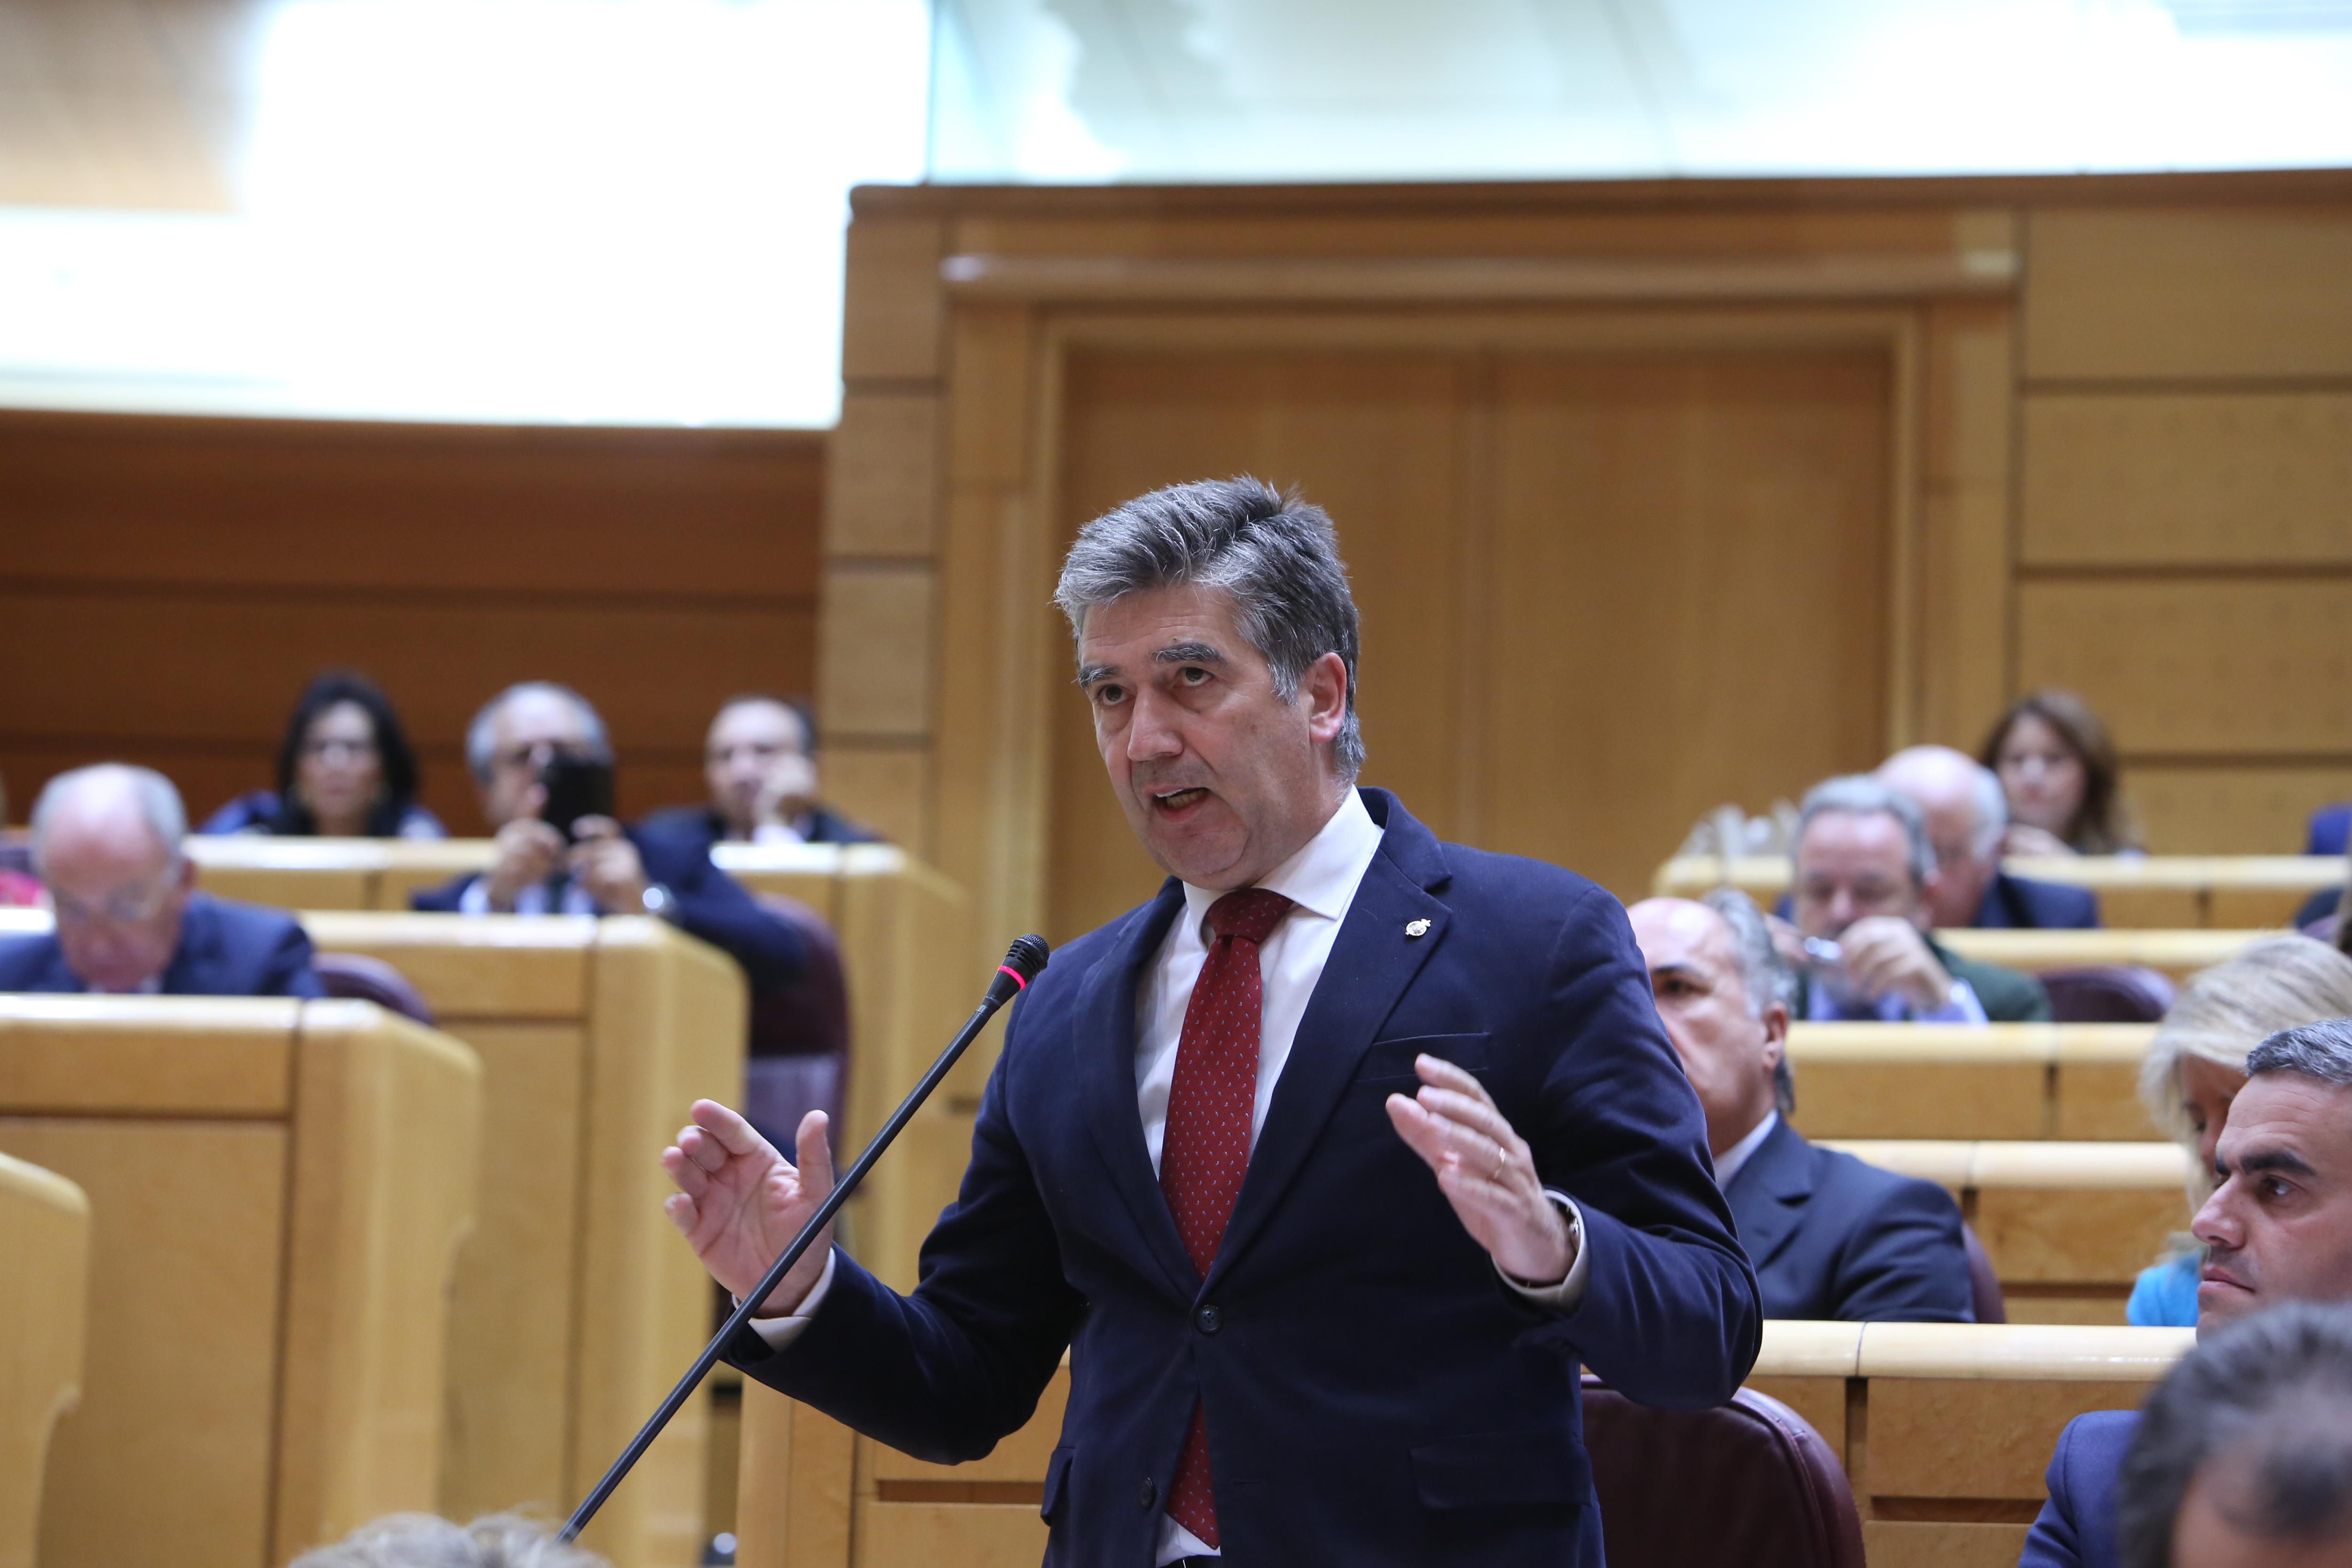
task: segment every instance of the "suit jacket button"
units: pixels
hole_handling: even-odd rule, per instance
[[[1158,1494],[1155,1481],[1148,1478],[1142,1482],[1139,1496],[1139,1506],[1141,1510],[1148,1511],[1153,1508],[1157,1500]]]
[[[1213,1306],[1204,1306],[1196,1310],[1195,1321],[1197,1329],[1202,1335],[1213,1335],[1220,1331],[1222,1325],[1222,1317],[1219,1309]]]

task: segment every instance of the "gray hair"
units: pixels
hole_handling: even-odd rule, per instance
[[[109,763],[73,769],[51,777],[37,799],[29,823],[30,853],[37,875],[43,868],[47,831],[54,817],[67,799],[88,785],[110,779],[129,787],[144,825],[177,866],[184,855],[183,841],[186,835],[186,814],[180,795],[168,778],[154,770],[131,764]]]
[[[2246,1071],[2250,1079],[2272,1072],[2291,1072],[2338,1087],[2352,1087],[2352,1018],[2336,1018],[2310,1023],[2272,1034],[2256,1046],[2246,1058]]]
[[[1326,512],[1252,477],[1170,486],[1127,501],[1082,527],[1065,561],[1054,598],[1080,638],[1087,612],[1130,593],[1188,584],[1217,589],[1230,595],[1242,634],[1269,665],[1277,696],[1292,700],[1307,668],[1324,655],[1337,652],[1346,668],[1346,715],[1332,747],[1340,773],[1352,782],[1365,758],[1356,703],[1360,621],[1332,524]]]
[[[2147,1401],[2119,1469],[2116,1503],[2119,1561],[2128,1568],[2170,1568],[2178,1514],[2200,1473],[2218,1462],[2229,1471],[2215,1497],[2217,1510],[2237,1529],[2260,1540],[2310,1544],[2342,1534],[2352,1521],[2352,1312],[2341,1304],[2287,1302],[2232,1324],[2197,1346],[2165,1377]]]
[[[583,717],[594,760],[610,762],[611,751],[604,725],[593,705],[574,689],[558,683],[543,680],[529,680],[512,684],[485,703],[468,725],[465,744],[467,767],[478,782],[489,778],[495,748],[495,721],[505,704],[522,695],[547,694],[572,703]]]
[[[1800,845],[1813,821],[1823,815],[1885,815],[1896,820],[1906,837],[1908,866],[1916,885],[1923,889],[1937,868],[1935,852],[1919,806],[1909,797],[1866,773],[1831,778],[1811,789],[1801,804],[1797,829],[1790,844]]]
[[[1752,1015],[1759,1018],[1772,1005],[1792,1007],[1796,990],[1794,977],[1775,945],[1764,916],[1750,896],[1737,888],[1718,887],[1704,895],[1700,902],[1721,919],[1730,933],[1741,965],[1742,978]],[[1783,1116],[1793,1115],[1796,1100],[1792,1068],[1785,1047],[1774,1068],[1775,1106]]]
[[[361,1527],[341,1542],[313,1550],[294,1560],[289,1568],[607,1568],[604,1559],[557,1541],[549,1527],[511,1514],[488,1516],[466,1527],[424,1513],[389,1516]]]
[[[2009,821],[2005,792],[1995,771],[1979,763],[1973,763],[1971,784],[1977,827],[1971,840],[1972,856],[1980,861],[1997,855]]]

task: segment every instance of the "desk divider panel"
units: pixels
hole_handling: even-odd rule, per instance
[[[1792,1121],[1810,1139],[2146,1140],[2155,1132],[2137,1095],[2137,1069],[2155,1029],[2146,1025],[2013,1025],[1968,1026],[1797,1023],[1790,1030],[1788,1050],[1798,1097]]]
[[[79,1402],[83,1376],[90,1226],[88,1198],[73,1182],[39,1167],[0,1154],[0,1255],[7,1263],[0,1277],[0,1568],[33,1568],[37,1540],[42,1486],[53,1431],[58,1419]]]
[[[88,1193],[92,1226],[89,1339],[108,1350],[90,1363],[81,1406],[59,1426],[44,1491],[41,1560],[57,1563],[167,1562],[268,1567],[382,1512],[432,1506],[451,1263],[470,1218],[479,1100],[478,1063],[457,1042],[358,1002],[145,997],[0,996],[0,1149],[70,1176]]]
[[[2284,926],[2314,892],[2345,887],[2347,869],[2343,857],[2266,856],[2213,857],[2148,856],[2143,857],[2010,858],[2003,868],[2015,876],[2087,888],[2098,895],[2103,923],[2109,929],[2246,929]],[[1669,859],[1655,873],[1652,889],[1656,894],[1694,898],[1717,886],[1738,886],[1769,910],[1788,889],[1790,874],[1788,858],[1692,856]]]

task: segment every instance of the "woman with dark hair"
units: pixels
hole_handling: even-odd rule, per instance
[[[2002,850],[2015,856],[2137,854],[2140,846],[2118,792],[2118,754],[2105,725],[2079,697],[2059,689],[2043,689],[2016,700],[1997,724],[1980,750],[1979,761],[2000,777],[2011,818]]]
[[[201,826],[199,833],[384,837],[445,837],[442,823],[415,800],[419,778],[415,758],[392,705],[379,688],[359,675],[331,671],[312,680],[299,698],[278,756],[276,790],[252,793],[229,803]]]

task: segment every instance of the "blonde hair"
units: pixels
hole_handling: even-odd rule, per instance
[[[313,1550],[296,1559],[289,1568],[608,1568],[603,1559],[557,1541],[549,1526],[511,1513],[488,1516],[464,1526],[427,1514],[394,1514],[362,1526],[340,1543]]]
[[[2258,941],[2233,958],[2193,975],[2157,1030],[2140,1067],[2138,1092],[2157,1126],[2193,1152],[2198,1139],[2182,1105],[2179,1067],[2184,1055],[2197,1057],[2242,1074],[2248,1052],[2272,1033],[2320,1020],[2352,1016],[2352,957],[2318,940],[2296,934],[2283,934]],[[2191,1200],[2201,1198],[2207,1173],[2191,1169]]]

